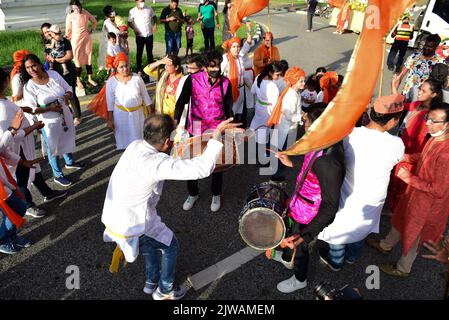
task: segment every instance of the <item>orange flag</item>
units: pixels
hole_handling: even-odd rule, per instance
[[[229,22],[230,20],[230,32],[231,34],[235,33],[239,29],[242,24],[243,17],[247,17],[260,11],[264,9],[269,4],[269,0],[234,0],[231,4]]]
[[[367,8],[364,27],[353,52],[342,87],[337,95],[329,104],[325,111],[312,125],[303,137],[282,153],[289,155],[305,154],[311,151],[323,149],[338,142],[350,134],[360,116],[361,116],[370,102],[381,68],[384,37],[390,30],[407,7],[413,4],[414,0],[370,0],[370,6]]]
[[[328,0],[327,2],[330,6],[339,8],[343,8],[344,5],[346,1],[344,0]]]

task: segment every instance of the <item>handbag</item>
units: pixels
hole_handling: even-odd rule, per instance
[[[307,188],[303,190],[304,184],[309,173],[310,169],[317,157],[322,156],[322,151],[318,151],[313,154],[302,175],[300,180],[297,184],[293,197],[289,204],[289,216],[298,223],[303,224],[309,224],[315,217],[319,210],[321,202],[321,192],[318,180],[317,180],[316,176],[312,176],[308,182]]]

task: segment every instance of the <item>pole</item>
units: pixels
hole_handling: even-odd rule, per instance
[[[268,3],[268,31],[271,31],[271,18],[270,7],[270,3]]]
[[[379,97],[383,96],[382,95],[382,91],[384,74],[385,55],[386,47],[386,38],[384,37],[382,41],[383,41],[382,50],[382,61],[380,73],[379,91]]]

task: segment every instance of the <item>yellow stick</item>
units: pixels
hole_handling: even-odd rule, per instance
[[[380,73],[379,91],[379,97],[383,96],[382,95],[382,91],[384,74],[385,55],[386,47],[386,38],[384,37],[382,41],[383,41],[382,52],[382,61]]]
[[[270,8],[270,4],[268,4],[268,31],[271,31],[271,17]]]

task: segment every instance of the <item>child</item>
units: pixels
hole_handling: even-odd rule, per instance
[[[109,72],[113,67],[112,66],[114,58],[118,53],[124,51],[121,47],[117,42],[117,36],[114,32],[109,32],[108,35],[107,55],[106,58],[106,68]]]
[[[189,50],[189,48],[192,55],[193,53],[193,49],[194,33],[195,35],[194,29],[193,27],[195,22],[194,21],[191,16],[186,16],[186,18],[185,18],[187,23],[185,31],[186,31],[187,44],[186,51],[186,57],[188,56]]]
[[[318,94],[315,90],[315,83],[312,79],[308,79],[306,83],[306,88],[302,91],[301,96],[301,102],[303,110],[308,108],[310,104],[317,102],[317,98]]]
[[[53,59],[62,58],[65,56],[65,51],[64,40],[62,37],[61,31],[58,25],[52,25],[49,29],[52,38],[50,46],[51,50],[49,54]],[[67,75],[71,72],[69,71],[66,63],[61,63],[61,65],[63,69],[63,75]],[[49,62],[49,66],[52,70],[54,66],[54,62]]]

